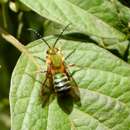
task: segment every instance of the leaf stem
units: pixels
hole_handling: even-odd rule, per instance
[[[15,47],[21,52],[23,53],[34,63],[37,68],[37,70],[40,70],[40,66],[36,61],[34,57],[32,56],[24,45],[21,44],[23,43],[21,43],[13,36],[7,32],[2,28],[0,26],[0,34],[2,37],[3,38],[10,43]]]

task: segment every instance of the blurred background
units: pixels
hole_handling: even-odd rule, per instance
[[[16,38],[23,44],[26,45],[30,42],[37,39],[34,33],[28,31],[28,28],[32,28],[34,29],[43,36],[46,36],[52,34],[59,33],[61,28],[60,26],[55,23],[55,24],[39,16],[39,15],[32,11],[24,5],[20,3],[16,0],[8,1],[10,0],[0,0],[0,27],[4,28],[5,30],[11,34]],[[0,72],[0,130],[9,130],[10,128],[10,116],[9,103],[9,99],[10,81],[12,72],[18,59],[20,55],[20,53],[17,49],[0,37],[0,67],[1,65]],[[130,7],[130,1],[128,0],[120,0],[120,2],[126,6]]]

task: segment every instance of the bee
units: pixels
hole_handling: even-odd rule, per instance
[[[42,38],[42,39],[46,44],[48,47],[47,51],[46,52],[46,59],[44,60],[47,65],[47,71],[45,71],[46,75],[44,82],[42,84],[42,88],[43,104],[45,104],[51,94],[51,93],[55,94],[60,98],[64,100],[64,98],[71,97],[76,101],[79,101],[80,99],[80,95],[78,86],[70,73],[68,69],[68,67],[65,61],[75,50],[74,50],[65,57],[63,55],[60,49],[56,47],[56,44],[62,35],[65,30],[66,30],[69,25],[67,25],[63,30],[54,43],[53,46],[50,46],[46,40]]]
[[[79,88],[78,87],[75,81],[72,77],[70,73],[68,72],[68,68],[64,60],[63,54],[61,53],[60,49],[53,47],[54,48],[49,48],[47,51],[47,56],[46,60],[47,66],[46,80],[52,80],[50,81],[52,84],[52,88],[56,94],[57,93],[59,95],[66,95],[66,93],[68,93],[72,88],[73,90],[73,88],[75,84],[75,88]],[[43,87],[44,85],[47,82],[44,82]],[[73,81],[74,85],[72,85],[72,83]]]

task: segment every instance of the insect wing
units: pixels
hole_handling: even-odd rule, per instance
[[[79,88],[76,82],[72,76],[71,75],[69,71],[66,72],[71,84],[71,88],[72,87],[70,91],[70,95],[72,96],[75,101],[80,101],[80,93]]]
[[[41,96],[42,94],[42,107],[43,107],[49,104],[51,100],[50,99],[52,95],[51,96],[52,92],[52,87],[53,83],[52,85],[53,81],[50,74],[49,75],[47,72],[46,77],[42,85]]]
[[[69,78],[71,79],[71,83],[72,89],[71,88],[72,94],[73,98],[74,96],[75,101],[79,101],[80,99],[80,95],[79,86],[78,88],[77,84],[73,78],[74,77]]]

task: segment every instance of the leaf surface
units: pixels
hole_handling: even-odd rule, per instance
[[[45,78],[45,74],[41,73],[35,74],[36,69],[34,65],[28,60],[26,56],[22,55],[19,60],[14,70],[12,77],[11,83],[10,98],[11,106],[12,130],[129,130],[130,128],[130,66],[107,51],[91,43],[87,43],[77,42],[72,41],[60,40],[56,46],[61,49],[65,57],[68,54],[76,48],[76,51],[66,60],[67,64],[74,64],[78,65],[68,69],[72,72],[75,70],[79,70],[73,75],[73,77],[77,83],[80,90],[81,105],[71,104],[72,110],[69,114],[64,111],[57,101],[57,96],[53,101],[52,100],[48,106],[42,107],[42,101],[43,97],[40,95],[41,89],[41,82],[43,82]],[[41,40],[37,40],[32,43],[28,46],[29,51],[35,56],[45,59],[47,47]],[[46,70],[46,64],[37,58],[37,62],[42,66],[43,70]],[[52,45],[56,39],[48,38],[48,42]],[[76,66],[80,66],[80,69]]]
[[[53,21],[65,26],[70,23],[72,23],[72,28],[77,31],[83,33],[94,35],[101,37],[108,38],[116,38],[122,40],[126,39],[125,38],[125,35],[111,26],[107,24],[103,21],[92,14],[82,9],[77,6],[66,0],[48,0],[50,1],[42,0],[37,0],[37,2],[33,3],[32,0],[22,0],[21,2],[23,3],[42,16]]]
[[[48,19],[49,20],[59,24],[63,26],[65,26],[71,23],[69,32],[76,32],[91,36],[95,36],[94,40],[101,46],[105,48],[110,49],[118,50],[122,57],[123,56],[126,50],[128,45],[127,36],[117,29],[114,27],[119,23],[120,23],[117,12],[116,7],[111,3],[107,1],[102,1],[98,0],[94,2],[95,1],[91,1],[89,5],[86,6],[90,9],[88,10],[84,9],[84,7],[87,3],[87,1],[83,2],[71,0],[70,1],[66,0],[48,0],[50,1],[44,0],[37,0],[37,2],[30,0],[21,0],[22,4],[23,3],[37,13],[42,16]],[[128,12],[127,10],[120,5],[120,8],[125,11],[123,12]],[[128,20],[128,16],[127,14],[127,18]],[[106,13],[109,12],[111,13]],[[109,22],[112,21],[114,22]]]

